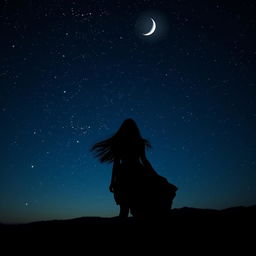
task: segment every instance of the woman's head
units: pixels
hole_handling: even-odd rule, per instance
[[[142,139],[139,129],[136,123],[133,119],[129,118],[130,119],[126,119],[122,124],[119,129],[114,136],[114,137],[122,139]]]
[[[115,158],[119,158],[138,157],[143,153],[142,150],[144,151],[145,147],[151,147],[150,143],[146,140],[142,138],[138,127],[136,123],[132,118],[127,118],[121,125],[117,132],[110,138],[100,142],[96,143],[91,149],[95,154],[95,156],[99,158],[101,162],[113,162]]]

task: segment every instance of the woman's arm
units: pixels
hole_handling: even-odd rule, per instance
[[[115,158],[114,161],[112,171],[111,182],[109,188],[110,191],[113,192],[114,192],[114,186],[116,182],[117,174],[118,169],[120,164],[120,160],[117,158]]]
[[[146,157],[145,150],[145,146],[142,151],[141,160],[142,164],[144,165],[146,169],[152,172],[152,174],[158,175],[154,169],[153,168],[151,164]]]

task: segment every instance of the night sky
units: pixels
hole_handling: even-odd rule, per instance
[[[118,207],[108,189],[112,166],[108,164],[100,164],[89,151],[93,144],[114,134],[126,118],[132,118],[137,122],[143,137],[149,140],[154,148],[147,150],[148,158],[157,172],[179,188],[174,203],[174,208],[193,207],[221,209],[234,206],[248,206],[256,203],[256,18],[256,4],[254,0],[228,1],[196,1],[192,0],[160,1],[115,1],[99,0],[85,1],[43,0],[11,1],[5,0],[0,3],[0,92],[1,137],[0,202],[0,222],[24,222],[51,219],[63,219],[84,216],[94,216],[109,217],[118,215]],[[151,17],[156,23],[156,30],[151,36],[143,36],[152,26]]]

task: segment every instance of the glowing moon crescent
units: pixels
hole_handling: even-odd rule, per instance
[[[152,27],[148,33],[143,33],[144,36],[148,36],[153,34],[154,33],[156,29],[156,25],[155,21],[151,18],[153,25],[152,23]]]

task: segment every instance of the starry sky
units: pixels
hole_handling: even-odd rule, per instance
[[[132,1],[80,0],[66,1],[62,0],[18,1],[5,0],[0,3],[0,86],[1,143],[0,194],[0,222],[12,223],[51,219],[63,219],[84,216],[112,217],[118,215],[118,207],[108,189],[112,166],[108,164],[101,164],[94,158],[89,150],[93,144],[114,134],[126,118],[133,118],[137,123],[143,136],[150,141],[153,147],[147,151],[148,158],[157,172],[179,188],[174,203],[174,208],[193,207],[221,209],[241,205],[246,206],[256,203],[256,40],[256,3],[252,0],[234,1],[156,0]],[[156,31],[150,36],[143,36],[152,26],[151,17],[156,21]]]

